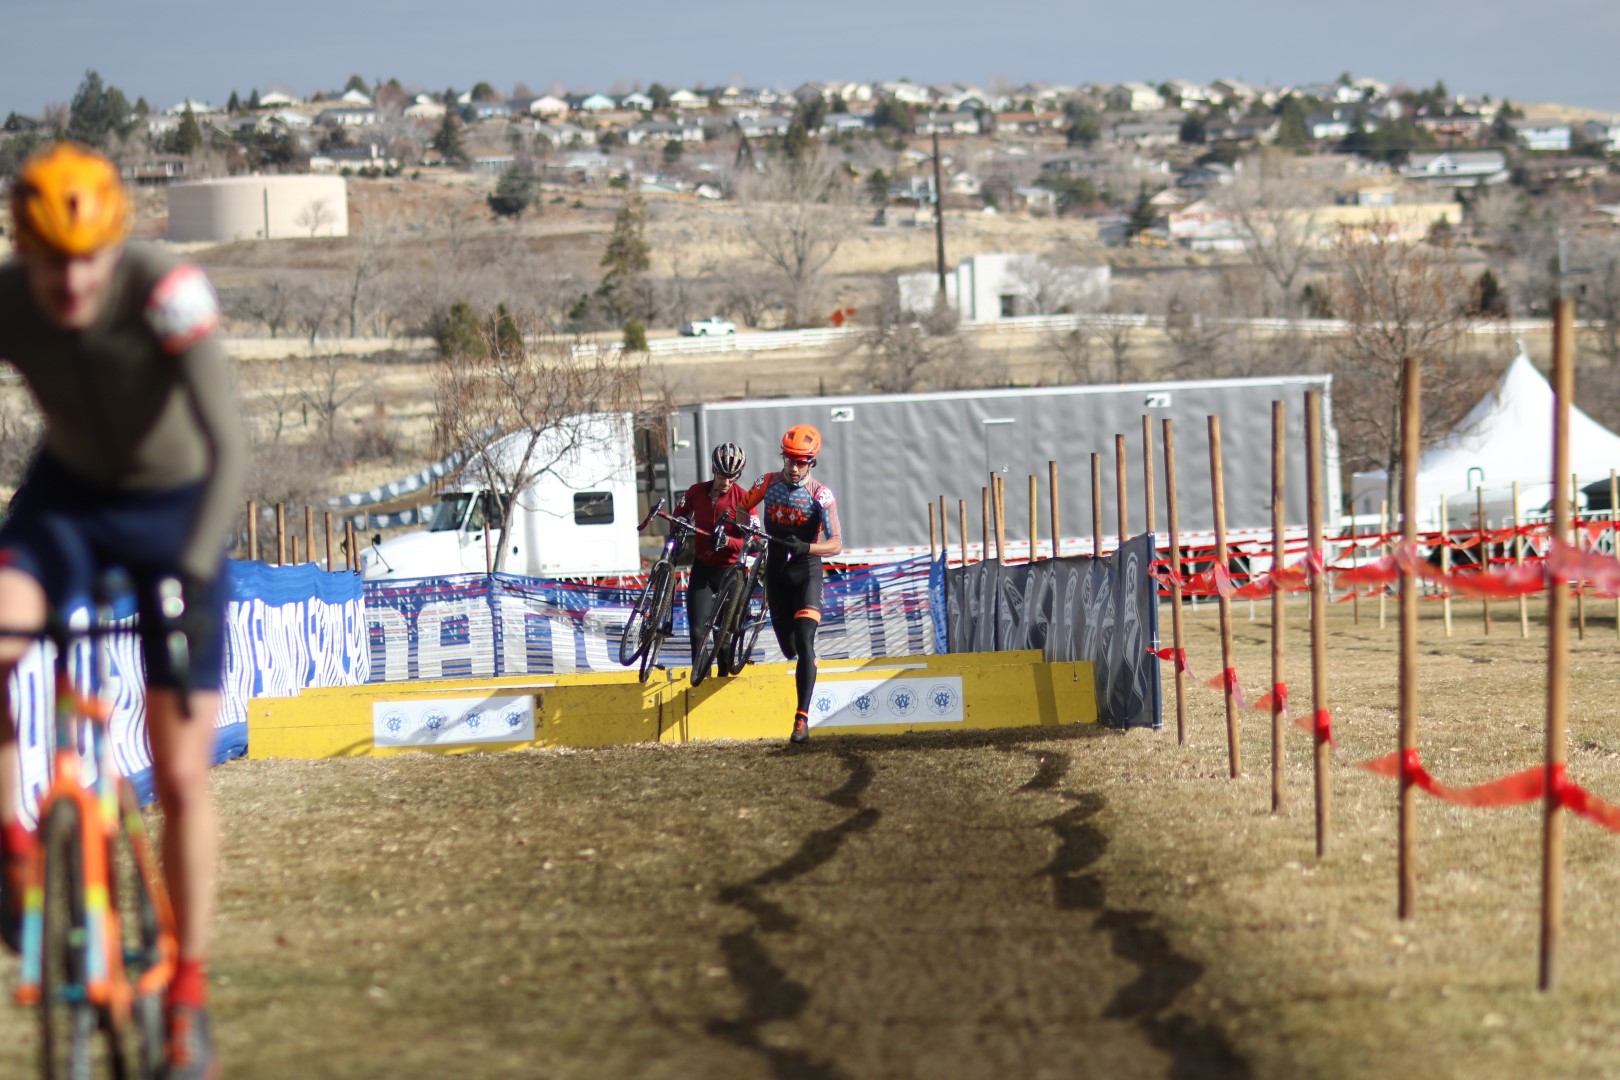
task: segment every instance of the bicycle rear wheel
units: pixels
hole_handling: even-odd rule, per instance
[[[41,1075],[47,1080],[86,1080],[95,1075],[127,1076],[117,1037],[107,1012],[89,1001],[87,985],[89,935],[86,924],[82,835],[79,807],[66,798],[51,805],[44,828],[45,878],[40,1014],[41,1030]]]
[[[728,624],[733,628],[727,666],[729,675],[735,676],[740,673],[750,660],[761,631],[768,618],[768,611],[763,597],[757,588],[760,575],[757,569],[746,578],[746,587],[739,599],[739,609],[734,619]]]
[[[738,621],[749,578],[747,573],[742,567],[734,567],[727,575],[716,608],[714,640],[720,674],[729,676],[736,673],[733,668]]]
[[[666,635],[665,625],[672,617],[674,587],[672,566],[665,561],[654,567],[647,589],[652,590],[653,603],[648,610],[648,621],[644,634],[645,646],[642,652],[639,673],[640,680],[644,682],[656,664],[657,656]]]
[[[696,653],[693,657],[690,681],[693,686],[699,685],[707,676],[715,660],[717,649],[720,653],[719,666],[723,674],[727,673],[724,649],[730,623],[728,613],[733,605],[732,596],[739,587],[740,573],[736,568],[727,571],[719,594],[709,614],[708,619],[697,639]]]

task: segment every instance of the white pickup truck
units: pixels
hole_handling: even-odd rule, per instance
[[[706,336],[733,335],[737,332],[735,324],[716,316],[684,323],[680,327],[680,333],[685,336]]]

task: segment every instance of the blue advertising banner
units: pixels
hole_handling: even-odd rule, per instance
[[[254,696],[290,696],[305,687],[364,683],[367,679],[370,656],[365,646],[361,583],[355,573],[328,573],[308,564],[277,568],[256,562],[228,561],[226,642],[221,711],[216,721],[215,764],[247,752],[247,701]],[[151,763],[144,717],[144,668],[136,639],[119,637],[107,643],[108,673],[100,692],[114,703],[110,728],[115,758],[145,804],[152,800]],[[32,825],[34,806],[48,785],[54,681],[54,648],[43,644],[32,649],[15,672],[11,688],[18,726],[25,819]],[[92,656],[89,645],[79,644],[69,660],[79,685],[90,685]],[[126,599],[114,612],[120,622],[133,620],[133,600]],[[82,607],[72,615],[76,625],[86,624],[90,612]]]
[[[365,584],[371,681],[623,670],[617,659],[620,634],[640,588],[613,588],[495,574],[374,582]],[[816,654],[826,660],[935,653],[938,630],[930,597],[930,560],[920,558],[884,566],[828,573]],[[660,650],[660,663],[669,666],[690,666],[684,588],[677,595],[674,633]],[[772,661],[783,659],[769,627],[760,637],[753,660]]]

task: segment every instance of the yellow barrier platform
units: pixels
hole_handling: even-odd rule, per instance
[[[633,671],[383,683],[307,690],[296,698],[253,698],[248,705],[249,757],[310,759],[422,751],[456,753],[535,747],[590,747],[656,741],[782,738],[790,727],[795,695],[792,663],[750,665],[736,678],[713,677],[692,688],[688,669],[656,670],[643,685]],[[1097,716],[1092,665],[1078,662],[1045,663],[1038,650],[821,662],[812,712],[812,731],[864,733],[1052,726],[1095,722]]]

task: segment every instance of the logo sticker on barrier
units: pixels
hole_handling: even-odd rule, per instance
[[[438,746],[533,741],[536,725],[536,704],[534,694],[479,697],[444,698],[397,701],[378,701],[373,704],[373,734],[375,746],[382,747]]]
[[[890,724],[960,723],[966,719],[961,676],[926,676],[882,679],[825,680],[818,685],[812,712],[812,726],[879,726]]]

